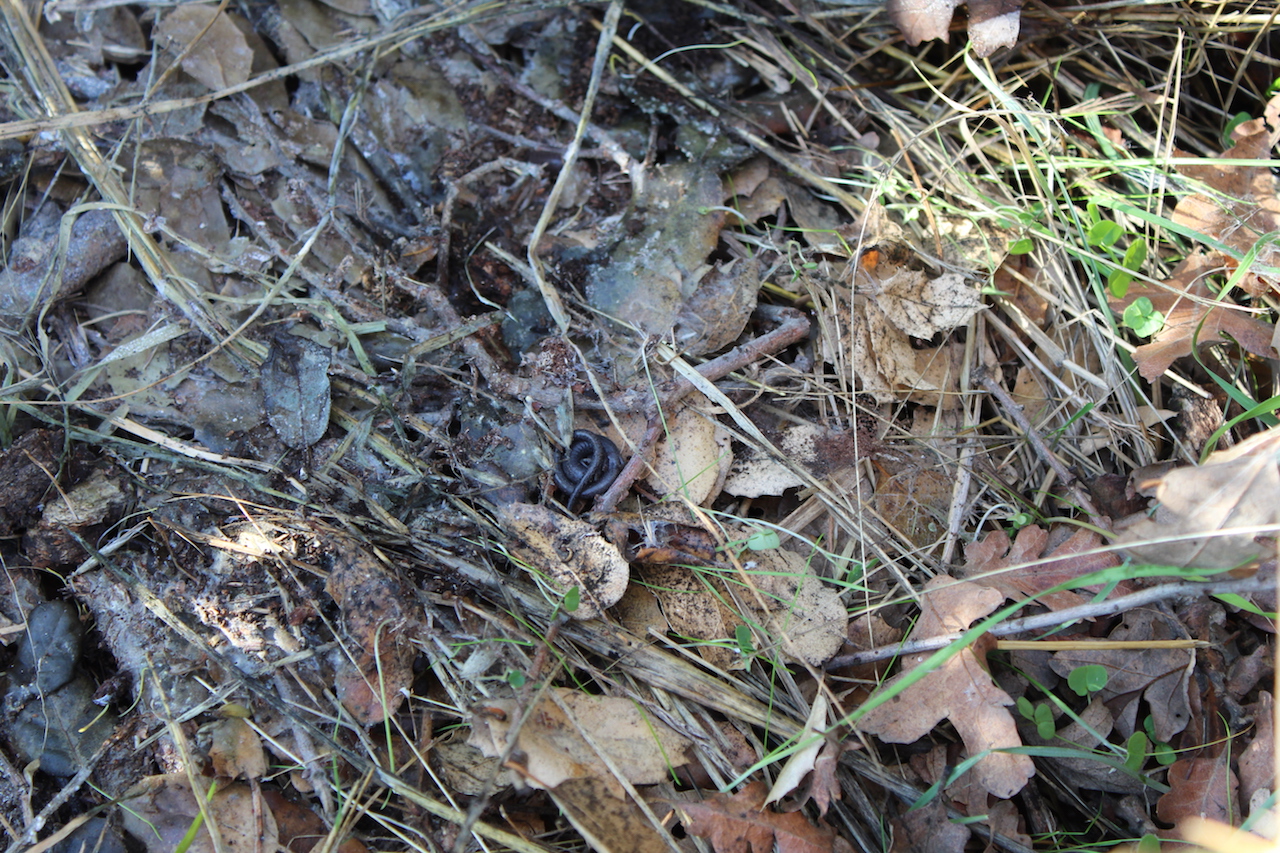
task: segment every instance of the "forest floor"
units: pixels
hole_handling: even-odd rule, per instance
[[[1240,2],[995,6],[976,0],[950,24],[951,0],[924,11],[832,0],[424,3],[325,0],[104,4],[3,4],[0,134],[4,267],[0,274],[0,648],[0,824],[17,850],[256,853],[326,851],[909,851],[1270,850],[1277,831],[1273,686],[1280,488],[1276,308],[1280,295],[1280,207],[1271,158],[1280,130],[1275,11]]]

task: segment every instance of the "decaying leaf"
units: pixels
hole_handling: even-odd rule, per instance
[[[775,850],[779,853],[841,853],[852,850],[847,841],[837,836],[831,828],[813,826],[801,812],[781,813],[763,807],[767,789],[762,782],[751,782],[735,795],[716,793],[699,802],[672,803],[682,815],[687,831],[691,834],[709,839],[716,853],[761,853]]]
[[[1228,751],[1218,757],[1197,757],[1181,759],[1168,768],[1167,779],[1170,790],[1160,797],[1156,805],[1156,813],[1163,822],[1174,824],[1188,818],[1208,819],[1235,826],[1239,822],[1238,783],[1227,762]]]
[[[154,33],[155,42],[176,57],[182,55],[182,69],[208,88],[216,90],[241,84],[247,80],[251,71],[253,55],[245,37],[228,14],[211,4],[187,3],[175,6],[163,16]]]
[[[552,789],[571,779],[600,778],[610,780],[611,793],[620,798],[624,795],[604,760],[592,746],[593,742],[632,785],[655,784],[669,778],[673,769],[687,762],[686,751],[691,743],[630,699],[593,695],[563,688],[551,688],[515,735],[517,748],[524,756],[524,781],[533,788]],[[488,757],[504,754],[512,728],[522,710],[516,700],[498,700],[486,703],[472,718],[472,734],[468,741]]]
[[[265,406],[270,423],[285,444],[296,449],[308,447],[320,439],[328,427],[331,407],[331,393],[328,372],[331,356],[329,350],[312,341],[286,334],[277,336],[262,367],[262,383]]]
[[[936,798],[921,808],[910,810],[893,821],[893,843],[892,853],[963,853],[972,833],[969,829],[951,820],[941,799]]]
[[[575,587],[580,591],[580,605],[568,615],[579,620],[594,619],[621,599],[629,583],[630,567],[617,548],[587,522],[562,516],[541,505],[515,503],[497,507],[496,512],[515,542],[510,548],[512,555],[526,564],[529,570],[552,584],[561,595]]]
[[[1260,238],[1280,230],[1280,203],[1272,170],[1264,166],[1215,163],[1179,165],[1179,172],[1206,185],[1207,192],[1198,192],[1180,199],[1173,213],[1173,220],[1224,244],[1241,255],[1259,248],[1254,270],[1245,279],[1244,288],[1255,296],[1280,284],[1280,248],[1273,242],[1258,246]],[[1280,139],[1280,99],[1279,95],[1269,99],[1262,117],[1242,123],[1232,130],[1233,144],[1218,160],[1269,160],[1273,148]],[[1250,284],[1256,277],[1261,277],[1260,286]]]
[[[671,849],[668,842],[632,799],[621,799],[613,793],[605,778],[584,777],[567,779],[551,790],[550,795],[562,812],[592,845],[595,849],[609,851],[626,851],[630,853],[668,853]]]
[[[1033,525],[1020,529],[1012,546],[1002,530],[992,530],[982,540],[965,546],[966,565],[959,572],[963,577],[1000,590],[1009,598],[1019,600],[1080,576],[1120,564],[1113,552],[1081,554],[1102,547],[1097,533],[1080,527],[1068,538],[1049,549],[1050,531]],[[1083,605],[1087,599],[1071,590],[1039,595],[1038,602],[1054,610]],[[1051,557],[1058,558],[1032,565],[1022,565]],[[1023,566],[1009,571],[1010,566]]]
[[[344,706],[362,726],[381,722],[401,705],[413,680],[412,662],[416,654],[411,641],[416,620],[412,610],[413,596],[371,556],[353,547],[340,547],[330,554],[332,566],[325,588],[342,611],[348,646],[338,670],[338,694]]]
[[[775,548],[754,553],[756,565],[752,577],[757,588],[764,597],[767,610],[758,614],[768,631],[768,635],[777,640],[781,649],[788,657],[819,667],[837,653],[845,639],[848,620],[847,611],[837,592],[816,576],[802,555],[782,548]],[[755,610],[760,605],[751,594],[740,594],[738,599]]]
[[[119,811],[126,830],[144,845],[148,853],[174,853],[201,814],[186,773],[146,777],[126,793],[124,799],[127,806]],[[221,849],[227,853],[252,853],[256,851],[277,849],[278,829],[270,808],[265,807],[259,794],[242,782],[217,788],[206,807],[220,835]],[[214,853],[215,848],[206,823],[200,826],[186,850],[190,853]]]
[[[1123,299],[1112,299],[1113,308],[1119,312],[1140,297],[1148,298],[1165,319],[1163,327],[1153,336],[1152,341],[1137,348],[1133,354],[1140,374],[1150,382],[1165,372],[1176,359],[1191,354],[1194,347],[1236,341],[1247,351],[1264,358],[1274,357],[1271,340],[1275,328],[1259,320],[1233,302],[1219,300],[1206,283],[1207,276],[1224,271],[1224,257],[1217,253],[1198,252],[1190,255],[1177,266],[1169,279],[1160,285],[1137,283],[1131,285]]]
[[[1280,518],[1280,474],[1274,454],[1280,445],[1280,426],[1254,436],[1233,448],[1212,454],[1203,465],[1177,468],[1162,475],[1154,489],[1160,504],[1153,519],[1142,518],[1124,530],[1116,542],[1138,560],[1157,564],[1211,568],[1231,568],[1276,554],[1275,537]]]
[[[259,735],[241,717],[228,717],[214,723],[211,728],[211,742],[208,755],[214,771],[217,776],[229,779],[260,779],[266,774],[267,768],[265,753]]]
[[[968,755],[1022,745],[1014,719],[1006,709],[1014,701],[995,684],[972,650],[966,648],[897,696],[867,713],[858,724],[859,729],[893,743],[911,743],[928,734],[941,719],[949,718],[964,741]],[[1003,594],[991,588],[941,575],[931,580],[924,589],[922,611],[913,637],[924,638],[964,631],[971,622],[992,612],[1003,601]],[[1016,794],[1034,774],[1034,765],[1028,756],[991,751],[976,763],[973,771],[982,787],[1003,800]],[[889,683],[902,679],[930,656],[928,652],[905,657],[902,672]]]
[[[1191,715],[1187,694],[1189,671],[1193,656],[1191,650],[1174,648],[1126,649],[1083,649],[1058,651],[1050,662],[1054,672],[1065,678],[1077,667],[1088,664],[1102,665],[1108,672],[1108,681],[1099,694],[1106,701],[1111,702],[1117,730],[1126,738],[1135,731],[1138,699],[1144,697],[1150,707],[1155,736],[1162,741],[1168,742],[1186,727]],[[1184,635],[1168,619],[1151,610],[1131,610],[1107,639],[1133,641],[1181,639]]]
[[[1021,0],[968,0],[969,12],[969,32],[975,54],[980,57],[987,57],[1000,47],[1012,47],[1016,45],[1019,28],[1019,15],[1022,4]],[[950,25],[955,8],[961,4],[962,0],[888,0],[887,9],[891,19],[902,32],[907,43],[913,46],[925,41],[936,39],[948,42]]]

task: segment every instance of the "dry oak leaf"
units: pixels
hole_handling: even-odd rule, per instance
[[[1188,680],[1194,657],[1190,650],[1174,648],[1120,649],[1096,649],[1082,648],[1056,652],[1050,662],[1051,670],[1066,679],[1077,667],[1091,664],[1103,666],[1108,672],[1107,683],[1098,694],[1115,715],[1115,727],[1124,738],[1130,737],[1135,731],[1138,700],[1144,697],[1150,707],[1155,737],[1167,743],[1186,727],[1191,715],[1188,693]],[[1136,642],[1185,638],[1185,631],[1173,620],[1153,610],[1134,609],[1126,613],[1122,622],[1109,636],[1110,640]]]
[[[1280,446],[1280,427],[1274,427],[1230,449],[1211,454],[1204,465],[1177,468],[1162,475],[1154,490],[1159,503],[1154,519],[1142,518],[1122,531],[1116,542],[1137,560],[1180,567],[1233,568],[1275,553],[1275,531],[1280,522],[1280,474],[1275,455]],[[1232,528],[1241,528],[1239,533],[1221,535]]]
[[[629,583],[630,568],[620,551],[587,522],[559,515],[545,506],[514,503],[494,508],[495,512],[515,541],[509,547],[512,556],[525,563],[529,570],[548,582],[562,595],[574,587],[579,588],[580,606],[568,615],[579,620],[595,619],[621,599]]]
[[[680,813],[686,829],[690,834],[709,839],[716,853],[792,853],[852,853],[852,847],[829,827],[814,827],[801,812],[781,813],[764,808],[767,787],[761,782],[751,782],[735,795],[716,793],[699,802],[678,802],[672,804]]]
[[[1113,553],[1102,553],[1077,556],[1082,552],[1091,551],[1100,547],[1100,538],[1092,531],[1081,528],[1057,546],[1047,550],[1050,532],[1038,526],[1029,526],[1021,529],[1012,545],[1004,531],[992,530],[984,539],[965,546],[966,564],[961,571],[962,577],[1000,590],[1008,598],[1016,600],[1041,593],[1059,584],[1083,575],[1120,564]],[[1059,610],[1088,603],[1084,597],[1072,591],[1060,591],[1041,595],[1037,600],[1052,610]],[[1037,563],[1041,558],[1056,557],[1060,559]],[[1021,566],[1009,571],[1009,566]]]
[[[909,810],[892,821],[893,831],[893,844],[890,853],[963,853],[971,836],[971,830],[951,820],[941,799],[935,798],[924,807]]]
[[[973,768],[978,782],[990,793],[1005,800],[1017,793],[1036,772],[1031,757],[994,751],[1023,745],[1013,717],[1005,708],[1014,703],[1011,697],[997,686],[971,649],[965,648],[891,700],[869,711],[858,724],[859,729],[891,743],[912,743],[929,733],[944,717],[951,720],[971,756],[991,749]],[[992,588],[942,575],[932,579],[924,588],[921,614],[912,637],[921,639],[964,631],[970,623],[994,611],[1003,602],[1003,594]],[[923,653],[905,657],[902,672],[888,683],[897,683],[933,654]]]
[[[1262,322],[1232,303],[1220,301],[1204,282],[1210,274],[1224,271],[1224,257],[1220,254],[1198,252],[1187,257],[1177,266],[1168,280],[1159,285],[1134,283],[1122,299],[1111,299],[1113,309],[1119,313],[1140,297],[1147,297],[1165,319],[1164,325],[1153,337],[1151,342],[1137,347],[1133,357],[1143,378],[1152,381],[1165,372],[1176,359],[1191,354],[1194,346],[1203,346],[1235,340],[1247,351],[1261,357],[1274,358],[1275,352],[1271,343],[1275,327]]]
[[[1164,822],[1174,824],[1189,818],[1209,819],[1233,825],[1239,822],[1236,776],[1229,769],[1225,753],[1217,758],[1198,757],[1179,760],[1168,768],[1167,782],[1171,789],[1160,797],[1156,805],[1156,815]]]
[[[1172,220],[1219,241],[1241,256],[1251,251],[1261,237],[1280,230],[1280,200],[1277,196],[1276,180],[1271,169],[1263,166],[1233,165],[1217,163],[1199,163],[1179,167],[1179,173],[1204,183],[1209,192],[1198,192],[1180,199],[1172,215]],[[1280,137],[1280,96],[1275,96],[1265,106],[1264,116],[1241,124],[1231,132],[1234,143],[1220,158],[1227,160],[1267,160]],[[1260,248],[1254,267],[1262,272],[1246,276],[1242,284],[1254,296],[1280,285],[1280,246],[1273,243]]]

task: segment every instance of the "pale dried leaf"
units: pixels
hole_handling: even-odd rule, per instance
[[[515,736],[518,749],[525,755],[525,782],[535,788],[555,788],[568,779],[599,778],[613,779],[607,765],[583,736],[583,730],[633,785],[655,784],[669,778],[672,769],[686,763],[690,742],[630,699],[586,694],[563,688],[551,688]],[[489,701],[472,719],[473,732],[468,741],[487,756],[501,755],[505,751],[513,724],[521,714],[516,699]],[[621,787],[611,780],[609,789],[621,798]]]
[[[1155,490],[1160,505],[1154,519],[1142,519],[1122,532],[1116,541],[1138,560],[1166,565],[1229,569],[1275,553],[1274,535],[1280,520],[1280,474],[1275,457],[1280,428],[1273,428],[1252,444],[1253,455],[1240,456],[1238,451],[1213,453],[1204,465],[1178,468],[1164,474]],[[1242,528],[1238,534],[1215,535],[1233,528]]]
[[[960,5],[959,0],[888,0],[886,7],[890,18],[902,33],[908,45],[915,46],[924,41],[939,39],[945,43],[949,42],[949,28],[955,8]]]
[[[703,505],[718,496],[732,463],[731,441],[728,432],[713,419],[690,407],[685,407],[668,420],[669,428],[667,436],[657,444],[652,465],[653,469],[645,481],[660,495],[682,495],[695,505]]]
[[[886,318],[901,330],[914,337],[928,339],[941,332],[949,331],[963,325],[983,307],[980,293],[957,273],[947,273],[930,280],[923,271],[900,269],[879,282],[879,292],[872,297],[883,311]]]
[[[1020,11],[1022,7],[1022,0],[968,0],[969,15],[968,32],[973,45],[974,54],[980,57],[987,57],[1002,47],[1012,48],[1016,46],[1020,25]]]
[[[778,772],[777,776],[765,799],[765,805],[775,802],[795,789],[807,774],[814,769],[815,761],[824,742],[822,735],[826,725],[826,720],[829,703],[824,692],[820,692],[815,698],[799,739],[802,743],[807,740],[813,741],[792,754]]]
[[[266,773],[267,767],[265,754],[259,735],[241,717],[229,717],[214,723],[209,754],[209,759],[217,776],[227,778],[261,779]]]
[[[515,503],[497,507],[496,511],[515,543],[510,548],[512,554],[540,577],[546,579],[562,594],[575,587],[580,591],[580,606],[568,615],[579,620],[594,619],[620,600],[629,582],[631,568],[618,549],[589,524],[578,519],[564,517],[541,505]]]
[[[331,388],[328,374],[331,358],[330,350],[312,341],[286,334],[276,337],[262,366],[261,379],[265,406],[269,421],[283,442],[290,447],[299,449],[310,446],[320,439],[328,427],[331,409]]]

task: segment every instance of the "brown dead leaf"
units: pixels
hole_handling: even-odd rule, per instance
[[[329,835],[329,829],[319,815],[310,809],[291,801],[278,791],[265,787],[261,792],[277,823],[280,843],[290,853],[308,853]],[[350,837],[336,847],[336,853],[368,853],[365,845],[356,838]]]
[[[704,505],[719,495],[733,459],[730,435],[716,420],[687,405],[669,418],[667,435],[659,442],[655,450],[652,468],[645,481],[660,495],[682,495],[695,505]],[[639,433],[643,432],[643,420],[639,420]]]
[[[689,834],[709,839],[716,853],[823,853],[851,852],[852,848],[829,827],[815,827],[799,811],[785,814],[764,808],[766,788],[762,782],[751,782],[735,795],[715,793],[698,803],[672,803],[680,813]]]
[[[836,590],[814,575],[811,567],[802,555],[785,549],[776,548],[755,553],[756,566],[752,578],[763,597],[768,612],[759,612],[759,603],[754,596],[740,595],[741,602],[756,610],[770,637],[776,638],[782,651],[789,657],[819,667],[837,653],[844,642],[847,633],[848,613]]]
[[[1167,742],[1186,727],[1191,713],[1187,696],[1189,671],[1194,656],[1190,650],[1173,648],[1127,649],[1084,649],[1058,651],[1049,663],[1054,672],[1065,678],[1077,667],[1088,664],[1102,665],[1108,672],[1107,684],[1099,694],[1114,712],[1117,731],[1126,739],[1135,731],[1138,700],[1144,696],[1150,706],[1156,739]],[[1185,633],[1171,625],[1169,619],[1152,610],[1132,610],[1125,614],[1124,620],[1107,639],[1135,642],[1184,638]]]
[[[1194,346],[1204,346],[1234,340],[1249,352],[1264,358],[1274,358],[1271,342],[1274,327],[1255,318],[1233,303],[1218,301],[1205,282],[1209,275],[1224,271],[1222,254],[1198,252],[1189,256],[1180,263],[1168,280],[1159,285],[1136,282],[1130,286],[1124,298],[1111,300],[1113,308],[1119,313],[1139,297],[1147,297],[1165,317],[1165,324],[1153,337],[1151,342],[1138,347],[1133,354],[1140,373],[1149,382],[1164,373],[1177,358],[1190,355]]]
[[[148,853],[173,853],[201,814],[185,772],[145,778],[131,788],[124,798],[127,807],[120,810],[124,828],[144,845]],[[212,821],[218,828],[223,853],[253,853],[277,848],[278,828],[270,809],[264,807],[259,795],[243,783],[234,783],[216,790],[207,806]],[[202,825],[187,849],[191,853],[214,853],[215,848],[207,825]]]
[[[241,717],[227,717],[212,725],[212,738],[208,755],[216,776],[225,778],[261,779],[266,773],[267,768],[265,754],[259,735]]]
[[[250,75],[253,55],[245,37],[229,16],[214,6],[196,3],[180,4],[167,13],[156,27],[154,34],[155,43],[175,57],[182,55],[182,67],[185,72],[210,89],[217,90],[244,83]]]
[[[561,595],[576,586],[580,591],[580,606],[568,615],[581,620],[594,619],[620,600],[629,583],[630,567],[616,546],[604,539],[596,529],[586,522],[562,516],[542,505],[514,503],[497,507],[495,511],[515,543],[510,546],[511,554],[525,563],[529,569],[550,582]]]
[[[824,743],[822,732],[826,729],[827,714],[829,703],[824,693],[819,693],[815,698],[805,724],[799,736],[801,742],[812,741],[791,755],[780,770],[765,800],[766,805],[776,802],[796,788],[805,776],[813,770],[820,750]]]
[[[971,835],[970,829],[951,821],[944,804],[939,798],[935,798],[925,806],[910,810],[893,820],[893,842],[892,853],[963,853]]]
[[[1003,530],[992,530],[983,540],[967,545],[964,549],[966,564],[960,571],[962,577],[1000,590],[1010,599],[1019,600],[1080,576],[1119,564],[1115,555],[1110,553],[1076,555],[1099,548],[1102,543],[1097,534],[1082,527],[1056,547],[1046,552],[1050,533],[1039,526],[1028,526],[1019,531],[1012,546]],[[1088,603],[1084,597],[1072,591],[1061,591],[1039,596],[1038,601],[1054,611]],[[1032,563],[1047,557],[1062,558],[1006,571],[1009,566]]]
[[[632,800],[619,798],[611,792],[604,779],[585,777],[566,780],[551,790],[550,794],[561,811],[597,850],[633,853],[669,853],[670,848],[664,837]]]
[[[1274,739],[1274,703],[1271,693],[1260,690],[1258,702],[1253,706],[1253,717],[1256,728],[1253,739],[1241,753],[1238,764],[1242,802],[1251,803],[1259,792],[1267,795],[1275,788]]]
[[[893,743],[911,743],[928,734],[942,718],[949,718],[964,741],[969,755],[1002,748],[1023,746],[1012,715],[1005,709],[1014,701],[996,685],[971,649],[965,649],[891,700],[869,711],[858,724],[859,729]],[[941,575],[931,580],[924,589],[921,616],[912,637],[921,639],[965,630],[971,622],[992,612],[1003,600],[1003,595],[995,589]],[[983,788],[1004,800],[1016,794],[1034,774],[1034,765],[1028,756],[991,751],[977,762],[973,770]],[[932,653],[923,653],[905,657],[902,672],[888,683],[893,684],[925,661]]]
[[[1239,823],[1237,792],[1238,784],[1235,775],[1231,772],[1224,752],[1222,756],[1216,758],[1200,757],[1181,759],[1168,768],[1167,782],[1171,789],[1160,797],[1156,805],[1156,814],[1164,822],[1174,824],[1188,818],[1208,819],[1234,825]]]
[[[411,640],[416,621],[411,610],[412,595],[371,556],[353,546],[339,546],[329,554],[332,565],[325,589],[341,609],[349,647],[338,674],[338,694],[344,706],[362,726],[380,722],[399,708],[413,679],[412,663],[415,655]]]
[[[1233,448],[1211,454],[1204,465],[1177,468],[1162,475],[1154,492],[1160,504],[1153,519],[1142,518],[1124,530],[1115,542],[1136,558],[1151,563],[1185,567],[1232,568],[1275,554],[1274,532],[1280,521],[1280,473],[1274,455],[1280,443],[1280,427],[1275,427]],[[1232,528],[1242,528],[1240,533],[1219,536]]]
[[[587,740],[587,736],[634,785],[655,784],[669,778],[672,769],[685,763],[689,741],[629,699],[586,694],[563,688],[551,688],[516,734],[516,748],[525,755],[524,782],[535,788],[552,789],[569,779],[604,778],[614,796],[622,799],[624,793],[604,761]],[[473,717],[470,743],[487,756],[502,755],[520,710],[515,699],[490,701]]]
[[[1205,163],[1179,166],[1179,172],[1204,183],[1209,191],[1195,193],[1180,200],[1171,216],[1173,220],[1223,243],[1242,256],[1253,250],[1261,237],[1280,230],[1280,203],[1272,170],[1264,166],[1254,166]],[[1280,137],[1280,96],[1275,96],[1266,105],[1263,117],[1242,123],[1231,132],[1234,144],[1217,159],[1233,160],[1267,160]],[[1260,271],[1246,276],[1245,289],[1255,296],[1280,284],[1280,248],[1273,243],[1260,249],[1255,266]]]

